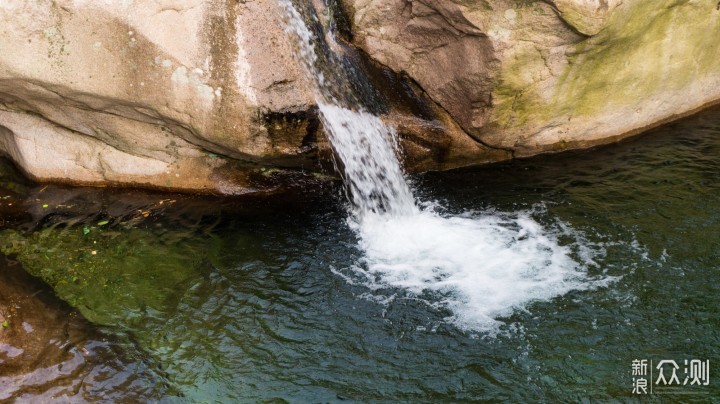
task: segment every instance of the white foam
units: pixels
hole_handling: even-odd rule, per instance
[[[404,289],[433,306],[449,309],[453,314],[448,320],[465,330],[490,331],[502,324],[496,318],[511,315],[515,309],[526,309],[531,302],[551,299],[573,290],[582,290],[604,285],[607,280],[592,280],[586,274],[584,264],[573,259],[573,249],[578,250],[578,245],[560,245],[555,235],[533,220],[527,212],[511,215],[477,215],[473,217],[450,216],[446,217],[426,211],[407,216],[367,215],[359,221],[351,220],[351,225],[358,233],[365,256],[355,270],[366,286],[374,289],[391,287]]]

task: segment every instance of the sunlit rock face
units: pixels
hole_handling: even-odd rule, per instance
[[[305,78],[293,59],[291,48],[283,29],[282,15],[274,1],[122,1],[44,0],[36,1],[12,0],[0,2],[0,148],[33,178],[95,184],[132,184],[162,188],[201,190],[234,193],[248,187],[232,171],[242,171],[235,162],[272,162],[281,158],[286,165],[307,164],[308,112],[312,107]]]
[[[330,154],[312,95],[312,84],[296,57],[283,10],[275,0],[235,1],[172,1],[9,0],[0,3],[0,152],[10,156],[28,176],[37,180],[102,185],[122,185],[231,194],[256,190],[249,177],[262,166],[317,171]],[[380,117],[398,130],[407,170],[413,171],[444,169],[612,142],[696,110],[720,99],[720,59],[717,55],[717,40],[720,36],[720,13],[714,1],[568,0],[529,1],[512,0],[338,0],[338,6],[328,7],[321,1],[304,2],[318,12],[317,29],[337,26],[337,41],[358,49],[354,65],[389,102]]]
[[[353,41],[374,59],[399,73],[408,75],[471,136],[488,146],[512,151],[515,157],[608,143],[694,111],[720,99],[720,61],[717,42],[720,34],[720,12],[715,1],[569,0],[535,1],[505,0],[438,1],[434,0],[344,0],[354,35]]]

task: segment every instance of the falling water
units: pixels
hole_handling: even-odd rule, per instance
[[[592,288],[606,283],[609,279],[589,279],[585,272],[585,263],[592,262],[598,251],[582,243],[582,237],[560,222],[550,232],[532,218],[543,211],[484,214],[439,215],[431,208],[419,208],[397,157],[398,147],[394,130],[377,117],[365,110],[355,95],[339,60],[330,50],[335,39],[331,31],[325,38],[313,34],[291,0],[281,0],[287,15],[287,31],[296,40],[298,57],[315,86],[315,96],[324,128],[343,169],[343,176],[352,206],[349,222],[358,235],[364,258],[353,267],[334,271],[352,283],[360,283],[375,291],[393,288],[438,308],[450,310],[453,314],[447,319],[465,329],[490,331],[498,325],[498,317],[510,315],[515,308],[523,308],[533,301],[550,299],[572,290]],[[557,240],[561,235],[576,240],[562,246]],[[306,19],[316,22],[312,14]]]
[[[385,214],[391,216],[405,215],[417,213],[415,202],[396,155],[397,144],[394,130],[385,125],[379,118],[365,111],[357,105],[358,101],[351,91],[349,80],[342,70],[334,69],[335,65],[331,64],[322,69],[318,63],[319,59],[314,47],[315,37],[307,27],[300,14],[290,1],[283,1],[289,20],[288,30],[297,35],[300,59],[315,84],[315,97],[319,107],[320,117],[335,152],[344,167],[344,180],[357,217],[363,217],[368,214]],[[340,105],[349,103],[356,104],[346,107]]]

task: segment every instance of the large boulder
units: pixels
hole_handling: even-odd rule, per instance
[[[412,79],[470,135],[487,146],[511,151],[516,156],[527,156],[544,152],[586,147],[614,141],[687,114],[720,100],[720,59],[718,49],[720,34],[720,12],[716,1],[700,0],[550,0],[546,1],[486,0],[343,0],[352,28],[354,43],[373,59]]]
[[[243,192],[248,188],[240,175],[253,162],[294,166],[308,165],[308,144],[317,126],[307,114],[313,110],[313,98],[304,75],[292,55],[291,45],[283,29],[282,12],[275,0],[237,1],[168,0],[134,1],[7,0],[0,4],[0,150],[9,155],[31,178],[89,184],[133,184],[161,188],[202,190],[229,193]]]

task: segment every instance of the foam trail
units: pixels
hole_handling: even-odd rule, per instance
[[[300,14],[289,0],[280,0],[288,14],[288,31],[297,37],[298,54],[309,75],[316,85],[315,94],[322,122],[336,155],[342,163],[344,178],[352,205],[349,223],[359,236],[360,247],[364,253],[363,261],[352,268],[354,273],[342,275],[362,282],[371,289],[391,287],[402,289],[434,306],[449,309],[453,314],[450,320],[463,329],[486,331],[496,329],[499,323],[496,318],[509,315],[516,309],[527,307],[531,302],[550,299],[576,289],[585,289],[597,286],[601,281],[592,281],[586,276],[582,265],[571,257],[578,251],[558,243],[557,236],[534,221],[529,213],[444,216],[418,208],[397,156],[397,144],[394,130],[388,127],[377,117],[352,104],[351,108],[340,106],[355,98],[336,94],[338,89],[349,88],[346,75],[330,66],[320,69],[314,43],[319,41],[306,26]],[[566,232],[561,235],[575,237],[571,232]]]

